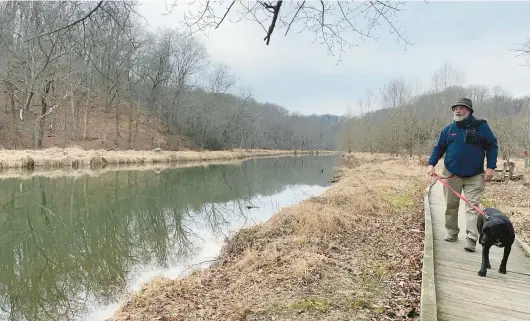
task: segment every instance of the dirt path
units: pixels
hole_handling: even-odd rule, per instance
[[[419,307],[423,242],[423,193],[428,182],[423,167],[413,164],[408,160],[366,155],[343,158],[343,165],[337,172],[338,182],[320,196],[282,210],[265,223],[237,232],[224,248],[218,260],[206,269],[195,271],[183,279],[173,280],[162,278],[152,280],[130,298],[110,320],[358,320],[394,320],[417,316]]]

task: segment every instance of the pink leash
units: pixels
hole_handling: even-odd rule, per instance
[[[469,202],[466,198],[459,193],[457,192],[451,187],[449,185],[446,181],[444,181],[442,177],[439,176],[435,173],[433,173],[433,177],[434,175],[443,185],[447,187],[457,196],[464,201],[474,209],[481,214],[486,217],[487,217],[486,213],[481,209],[480,208],[475,206]]]

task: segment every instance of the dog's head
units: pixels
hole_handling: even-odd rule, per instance
[[[491,225],[496,223],[494,222],[489,221],[491,222],[487,222],[483,225],[482,229],[479,229],[480,237],[481,244],[485,244],[489,242],[493,241],[493,245],[497,246],[498,247],[502,247],[504,246],[500,240],[498,235],[496,233],[496,227]],[[482,219],[485,220],[487,219]]]
[[[487,238],[492,239],[490,240],[495,240],[493,244],[494,245],[498,247],[502,247],[504,246],[500,240],[499,236],[496,234],[496,230],[494,228],[490,228],[490,227],[486,225],[485,228],[487,236]]]
[[[483,238],[483,242],[487,242],[489,240],[490,244],[494,245],[498,247],[503,247],[507,244],[502,243],[507,241],[515,235],[512,225],[508,218],[504,215],[498,210],[494,209],[493,211],[485,212],[488,216],[483,219],[484,223],[482,229]]]

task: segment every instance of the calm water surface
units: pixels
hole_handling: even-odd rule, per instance
[[[0,179],[0,320],[26,321],[55,320],[103,320],[114,313],[124,292],[137,290],[152,277],[161,275],[173,278],[184,276],[192,265],[214,259],[218,254],[226,237],[241,228],[265,221],[282,207],[288,206],[322,192],[328,187],[332,169],[338,158],[334,156],[301,156],[249,160],[237,165],[216,165],[156,171],[113,171],[94,176],[62,177],[57,178],[35,177],[28,179]]]

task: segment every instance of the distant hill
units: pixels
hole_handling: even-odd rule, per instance
[[[337,117],[303,116],[292,114],[277,104],[256,101],[249,92],[236,83],[236,77],[228,66],[211,61],[204,42],[182,30],[165,28],[152,32],[146,27],[144,19],[136,14],[138,4],[134,2],[109,1],[98,4],[99,10],[85,22],[86,14],[95,8],[91,2],[0,2],[0,19],[4,22],[0,31],[0,84],[3,94],[0,99],[0,147],[23,149],[32,148],[78,146],[83,148],[150,149],[157,147],[170,150],[191,148],[215,150],[236,148],[315,149],[336,149],[338,140]],[[72,21],[84,21],[65,28]]]
[[[46,118],[42,148],[79,146],[84,149],[148,150],[159,147],[165,150],[208,149],[214,150],[236,148],[299,149],[322,149],[333,150],[338,148],[340,123],[340,117],[333,115],[313,115],[307,116],[289,113],[287,109],[273,103],[261,103],[253,99],[245,100],[230,94],[223,94],[221,99],[199,89],[184,94],[182,113],[186,116],[176,119],[171,114],[158,116],[148,112],[144,106],[136,106],[125,103],[118,105],[116,111],[107,112],[103,102],[94,98],[89,105],[82,103],[74,109],[67,105],[57,109]],[[0,101],[0,106],[5,105],[0,111],[0,147],[7,149],[33,149],[33,131],[34,121],[41,106],[38,102],[30,107],[30,113],[20,118],[19,110],[10,111],[8,101]],[[82,95],[77,101],[86,98]]]

